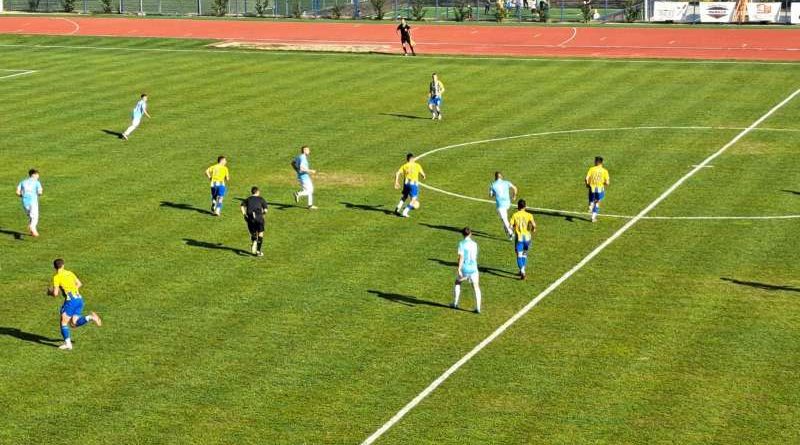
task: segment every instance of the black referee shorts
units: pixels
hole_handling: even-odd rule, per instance
[[[265,222],[263,219],[259,220],[254,220],[248,219],[247,222],[248,229],[251,234],[257,234],[265,231]]]

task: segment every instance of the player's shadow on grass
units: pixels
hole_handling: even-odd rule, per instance
[[[492,275],[505,278],[518,278],[518,274],[504,270],[490,267],[483,266],[479,266],[479,272],[486,274]],[[454,268],[459,264],[456,262],[433,258],[428,258],[429,261],[432,261],[444,266]]]
[[[222,250],[229,251],[241,256],[252,256],[251,252],[242,249],[226,246],[221,243],[213,243],[191,239],[185,238],[183,240],[187,246],[197,247],[214,250]]]
[[[192,211],[203,214],[208,215],[214,215],[211,211],[195,207],[189,204],[181,203],[177,203],[165,201],[161,201],[160,206],[162,207],[175,208],[173,209]]]
[[[411,307],[421,305],[451,309],[449,305],[417,298],[412,296],[393,293],[389,293],[376,290],[369,290],[366,292],[373,294],[377,297],[385,300]],[[464,310],[463,308],[458,310]]]
[[[0,327],[0,336],[7,336],[16,338],[20,340],[52,347],[58,347],[57,343],[61,339],[55,339],[35,334],[22,331],[20,329],[7,327]]]
[[[781,191],[792,194],[796,195],[800,195],[800,191],[791,190],[785,189],[781,190]]]
[[[748,281],[743,281],[725,277],[722,277],[721,280],[735,284],[739,285],[746,286],[758,289],[770,291],[776,291],[795,292],[800,293],[800,288],[792,286],[775,285],[764,283]]]
[[[17,231],[5,229],[0,228],[0,234],[4,234],[13,236],[14,239],[18,240],[22,240],[24,235],[23,233]]]
[[[564,219],[568,222],[573,222],[576,220],[591,222],[591,220],[589,217],[555,211],[536,210],[531,212],[536,216],[542,215],[544,216],[559,217]]]
[[[412,115],[395,113],[380,113],[380,115],[389,116],[398,118],[411,119],[421,119],[426,120],[430,118],[425,117]]]
[[[429,228],[451,232],[460,234],[462,232],[463,228],[452,226],[431,224],[423,223],[418,223],[421,225]],[[499,237],[488,233],[483,231],[472,229],[472,235],[476,237],[499,240],[506,240],[506,238]]]
[[[120,139],[123,137],[123,134],[120,132],[115,131],[106,129],[103,129],[102,132],[109,135],[112,135]]]
[[[346,208],[364,211],[370,211],[382,213],[386,215],[393,215],[394,211],[384,208],[383,204],[377,205],[356,204],[347,202],[340,202],[340,204],[343,204]]]

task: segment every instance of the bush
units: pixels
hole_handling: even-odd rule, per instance
[[[112,13],[112,0],[101,0],[100,2],[101,4],[102,12],[106,14],[108,14]]]
[[[456,21],[460,22],[466,19],[470,18],[471,12],[471,8],[468,4],[468,0],[455,0],[453,4],[454,8],[454,17]]]
[[[255,11],[257,16],[261,17],[265,16],[269,6],[269,1],[267,0],[256,0],[255,7]]]
[[[340,19],[344,12],[344,5],[337,3],[335,3],[331,8],[330,12],[331,18],[336,19]]]
[[[29,10],[30,11],[34,12],[38,10],[39,2],[39,0],[28,0],[28,4]]]
[[[639,17],[639,11],[638,4],[637,0],[624,0],[623,5],[624,17],[626,22],[630,23],[636,21]]]
[[[292,6],[291,16],[298,19],[302,17],[302,10],[299,1],[295,1]]]
[[[550,13],[549,12],[550,8],[549,3],[544,0],[541,0],[538,5],[539,21],[542,22],[548,22],[550,17]]]
[[[384,8],[387,0],[369,0],[370,4],[371,4],[375,11],[375,20],[381,20],[384,18],[385,12]]]
[[[495,18],[497,22],[502,22],[507,16],[507,11],[501,0],[498,0],[496,3]]]
[[[426,12],[424,0],[411,0],[411,15],[415,21],[422,21],[426,14]]]
[[[228,7],[228,0],[213,0],[212,7],[212,13],[216,16],[220,17],[226,15]]]
[[[590,2],[588,0],[584,0],[581,5],[580,8],[582,21],[587,24],[592,18],[592,13],[593,13]]]
[[[73,12],[75,9],[75,4],[77,0],[63,0],[63,7],[65,12]]]

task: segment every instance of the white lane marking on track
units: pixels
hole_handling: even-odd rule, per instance
[[[566,44],[570,42],[576,37],[577,33],[577,28],[573,26],[571,36],[562,42],[555,46],[562,47],[564,47]]]
[[[451,145],[430,150],[419,155],[416,159],[420,159],[434,153],[454,148],[522,138],[566,134],[607,131],[658,130],[735,130],[740,131],[745,129],[741,127],[682,126],[642,126],[638,127],[598,128],[551,131],[488,139]],[[762,215],[758,216],[677,216],[673,217],[667,216],[647,216],[641,219],[664,220],[684,220],[688,219],[697,220],[730,220],[734,219],[743,220],[795,219],[800,217],[800,215]],[[479,202],[493,203],[495,202],[487,199],[477,198],[448,191],[423,183],[419,183],[423,187],[453,197]],[[528,209],[537,212],[542,212],[566,215],[590,215],[590,213],[577,211],[536,207],[528,207]],[[766,128],[757,128],[753,131],[792,132],[800,132],[800,129]],[[605,213],[601,217],[608,218],[631,219],[635,216]],[[701,168],[714,168],[711,164]]]
[[[62,35],[73,35],[77,33],[80,29],[80,28],[79,24],[74,21],[67,18],[61,17],[54,17],[53,19],[66,21],[74,26],[74,29],[70,32]]]
[[[798,62],[776,61],[726,60],[681,60],[604,58],[602,53],[596,53],[594,58],[525,57],[451,55],[426,55],[419,59],[444,60],[497,61],[506,61],[575,63],[598,62],[606,63],[635,64],[724,65],[782,65],[797,66]],[[316,52],[296,52],[245,50],[236,50],[230,49],[218,50],[205,48],[201,49],[136,48],[124,47],[102,47],[79,45],[40,45],[18,44],[0,44],[0,48],[56,49],[107,51],[138,52],[185,53],[228,54],[238,55],[242,54],[272,56],[319,57],[362,57],[363,54]],[[395,55],[374,53],[369,56],[380,57],[398,57]],[[97,35],[93,37],[121,37],[117,35]],[[173,39],[183,39],[178,36]],[[191,38],[192,41],[199,38]]]
[[[448,378],[532,309],[541,301],[576,273],[632,227],[669,196],[679,187],[698,172],[702,170],[702,166],[707,165],[726,151],[800,93],[800,89],[797,89],[750,125],[739,133],[721,148],[712,154],[683,176],[629,221],[593,250],[579,262],[550,285],[454,364],[445,371],[402,408],[390,419],[363,441],[361,445],[371,445],[405,416],[410,411],[448,379]]]
[[[18,70],[4,69],[0,69],[0,71],[12,72],[13,74],[6,75],[4,76],[0,76],[0,80],[32,74],[38,72],[35,70]]]

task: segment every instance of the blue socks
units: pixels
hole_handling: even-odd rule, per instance
[[[517,264],[518,268],[522,269],[526,267],[527,259],[527,257],[525,256],[517,256]]]
[[[78,327],[82,326],[88,322],[89,321],[88,316],[81,316],[76,323],[76,327]]]
[[[62,325],[61,328],[62,337],[63,337],[65,341],[70,339],[70,331],[69,326],[65,325]]]

